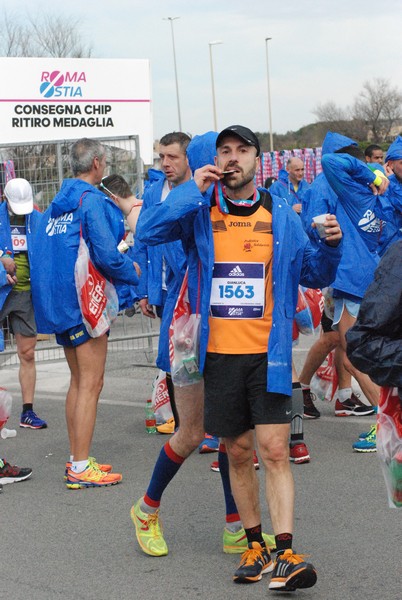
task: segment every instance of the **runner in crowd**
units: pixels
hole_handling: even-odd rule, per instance
[[[135,503],[131,511],[131,517],[135,526],[138,543],[145,553],[155,556],[162,556],[168,554],[168,547],[164,539],[159,519],[159,510],[162,494],[186,459],[199,445],[204,436],[203,409],[203,381],[188,387],[175,387],[175,398],[181,426],[163,447],[156,462],[146,494]],[[226,525],[223,531],[223,551],[227,553],[242,553],[247,547],[247,540],[232,493],[227,460],[224,449],[220,448],[220,471],[225,500],[226,516]],[[196,136],[187,147],[187,155],[192,171],[214,159],[216,134],[211,132],[205,136]],[[140,233],[140,224],[143,215],[160,212],[173,197],[172,203],[173,207],[176,197],[181,198],[182,194],[176,195],[189,184],[189,181],[173,188],[164,202],[146,208],[145,202],[140,216],[138,234]],[[168,334],[160,336],[160,341],[157,365],[164,371],[170,370]],[[273,537],[263,533],[267,546],[272,547],[276,544]],[[170,323],[179,290],[177,289],[172,305],[168,323]]]
[[[286,169],[281,169],[279,172],[279,176],[277,181],[273,182],[269,189],[271,194],[273,194],[285,200],[289,206],[291,206],[295,212],[300,213],[302,209],[302,200],[309,187],[309,183],[304,178],[304,165],[302,160],[297,157],[290,157],[287,162]]]
[[[37,334],[31,291],[31,268],[33,248],[33,237],[37,229],[41,214],[33,206],[33,194],[31,186],[27,180],[19,178],[9,180],[4,189],[5,201],[0,204],[0,261],[9,276],[6,283],[0,287],[0,330],[4,326],[7,317],[10,327],[10,332],[14,334],[20,366],[19,371],[19,379],[23,404],[20,420],[20,428],[43,429],[47,427],[47,423],[37,415],[33,408],[36,380],[35,353]]]
[[[327,238],[316,250],[312,248],[297,216],[281,199],[254,188],[254,177],[259,164],[260,143],[254,133],[243,126],[233,126],[221,131],[216,140],[216,165],[209,164],[195,171],[193,180],[174,190],[160,208],[142,212],[136,234],[149,245],[181,238],[188,258],[190,300],[194,311],[200,294],[201,329],[200,350],[200,368],[205,380],[205,430],[224,438],[229,460],[231,485],[247,537],[248,547],[234,576],[236,582],[252,582],[261,579],[262,573],[274,570],[269,587],[274,590],[291,590],[315,585],[317,575],[314,567],[293,551],[294,484],[289,461],[289,440],[291,413],[292,375],[291,362],[293,317],[295,313],[299,283],[314,288],[329,285],[334,278],[341,254],[341,230],[335,217],[329,214],[325,224]],[[277,557],[274,565],[262,535],[258,485],[253,463],[254,427],[261,459],[266,473],[266,493],[275,534]],[[203,408],[204,385],[202,381],[183,390],[192,406],[201,415]],[[211,184],[216,184],[215,201],[209,192]],[[148,523],[150,515],[141,514],[143,524]],[[155,511],[153,524],[159,519]],[[161,544],[164,537],[159,529]]]
[[[67,487],[71,489],[112,485],[122,481],[121,474],[111,472],[111,465],[98,463],[89,455],[95,425],[98,400],[102,389],[107,349],[107,334],[97,337],[91,337],[84,324],[78,301],[74,271],[81,234],[89,249],[91,258],[97,268],[106,276],[117,282],[134,285],[138,283],[139,267],[116,248],[124,235],[123,215],[114,202],[95,187],[101,182],[106,165],[106,149],[97,141],[84,138],[73,144],[70,155],[73,178],[64,180],[61,189],[44,214],[34,242],[34,261],[32,271],[33,297],[38,325],[44,333],[55,333],[57,342],[63,347],[71,376],[66,401],[66,417],[70,446],[70,457],[66,465],[65,477]]]

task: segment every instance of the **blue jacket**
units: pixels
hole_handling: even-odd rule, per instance
[[[32,290],[38,329],[44,333],[61,333],[82,322],[75,285],[74,270],[80,239],[80,228],[81,222],[83,236],[88,246],[92,261],[101,272],[119,286],[120,284],[135,285],[139,282],[132,260],[126,255],[119,253],[117,246],[124,234],[124,226],[121,212],[112,200],[91,185],[80,179],[65,179],[61,189],[43,215],[41,222],[34,239],[34,251],[31,266]]]
[[[149,246],[141,241],[135,235],[134,250],[137,261],[141,269],[141,274],[137,290],[138,298],[148,298],[150,304],[163,307],[162,274],[163,259],[165,259],[166,273],[166,283],[168,291],[173,286],[178,284],[179,288],[183,279],[186,267],[186,259],[181,242],[177,241],[169,244],[161,244],[157,246]],[[141,212],[160,203],[162,192],[166,179],[162,173],[162,177],[154,177],[152,183],[147,188],[143,197],[143,204]]]
[[[273,228],[274,250],[273,267],[274,295],[273,324],[268,345],[268,391],[291,395],[292,391],[292,324],[296,308],[299,282],[308,287],[322,287],[332,282],[341,256],[341,247],[333,248],[325,244],[314,250],[302,228],[299,217],[279,198],[273,196]],[[214,249],[211,222],[209,214],[211,193],[201,194],[193,180],[174,188],[164,202],[155,208],[143,211],[137,226],[137,237],[150,245],[172,240],[182,239],[188,261],[189,279],[189,298],[194,311],[197,304],[197,293],[200,288],[201,324],[200,351],[200,369],[203,371],[209,332],[208,320],[214,258]],[[200,280],[197,278],[200,266]]]
[[[150,246],[139,239],[136,233],[134,247],[136,259],[141,269],[141,274],[137,292],[139,298],[148,298],[149,304],[163,307],[159,338],[158,353],[156,363],[158,367],[165,371],[170,372],[169,352],[167,343],[170,323],[172,319],[174,309],[186,269],[187,263],[182,244],[179,239],[170,243],[162,243],[156,246]],[[157,171],[152,177],[151,183],[145,190],[141,212],[160,204],[162,192],[166,179],[163,173]],[[167,294],[163,295],[162,283],[163,261],[165,262],[165,279]],[[157,176],[156,173],[161,173],[162,176]]]
[[[340,153],[342,154],[325,154],[322,158],[322,167],[328,181],[338,197],[352,223],[366,244],[370,252],[376,253],[382,229],[382,223],[375,213],[376,197],[369,186],[376,179],[376,175],[361,161],[352,156]]]
[[[12,252],[11,257],[14,256],[12,244],[10,222],[7,204],[7,202],[0,203],[0,250],[2,250],[5,256],[7,251]],[[33,212],[25,217],[28,252],[28,257],[32,276],[33,239],[35,233],[38,227],[39,222],[43,215],[38,211],[34,209]],[[13,286],[5,282],[0,287],[0,310],[13,287]]]
[[[321,172],[313,182],[303,198],[301,216],[303,227],[314,245],[322,243],[315,229],[311,227],[313,217],[325,213],[335,214],[343,232],[343,252],[332,287],[336,290],[361,299],[372,280],[374,271],[378,263],[378,258],[375,253],[369,251],[363,239],[346,212],[344,207],[329,184],[325,174]],[[328,132],[322,146],[324,156],[348,145],[358,145],[354,141],[340,134]],[[360,268],[364,264],[364,269]]]
[[[271,185],[269,190],[271,194],[279,197],[286,201],[289,206],[302,203],[303,197],[311,185],[306,180],[302,179],[299,183],[297,193],[289,179],[288,173],[285,169],[281,169],[278,176],[278,180]]]
[[[387,224],[385,230],[382,234],[380,241],[379,255],[382,257],[390,245],[402,238],[402,183],[394,174],[389,177],[390,184],[385,193],[381,196],[377,196],[376,203],[376,211],[386,220]]]
[[[0,260],[0,288],[6,284],[7,282],[7,273],[4,267],[2,262]]]

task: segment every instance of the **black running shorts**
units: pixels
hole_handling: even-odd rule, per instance
[[[321,318],[321,323],[322,329],[324,333],[332,332],[333,331],[332,327],[333,323],[333,320],[328,317],[324,311]]]
[[[204,371],[205,399],[205,431],[210,434],[221,437],[236,437],[241,434],[259,424],[282,424],[291,422],[292,405],[291,396],[267,392],[267,354],[248,354],[234,355],[211,353],[207,353]]]

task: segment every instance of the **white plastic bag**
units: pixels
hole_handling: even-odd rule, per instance
[[[81,235],[77,259],[75,266],[75,282],[78,300],[84,323],[88,332],[91,337],[99,337],[108,331],[111,325],[117,316],[119,308],[117,293],[114,287],[95,267],[91,261],[88,248],[82,236]]]
[[[169,330],[169,348],[171,367],[171,374],[173,383],[179,387],[183,387],[191,385],[201,380],[202,376],[199,370],[199,341],[201,317],[197,312],[192,314],[188,294],[188,271],[186,271],[176,304],[171,324]]]
[[[166,381],[166,374],[163,370],[159,370],[159,372],[152,384],[152,405],[156,420],[157,426],[164,423],[173,417],[173,414],[170,402],[169,394]]]
[[[335,364],[334,351],[331,351],[326,358],[323,364],[317,370],[312,379],[310,385],[310,389],[319,399],[329,402],[333,400],[336,391],[338,387],[338,378]]]
[[[398,394],[397,388],[388,388],[382,387],[381,392],[377,418],[377,453],[380,459],[387,490],[389,506],[392,508],[402,508],[402,402]]]
[[[0,387],[0,430],[5,425],[9,418],[11,413],[12,401],[12,397],[10,393],[4,388]]]

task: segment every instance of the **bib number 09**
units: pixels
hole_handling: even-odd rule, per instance
[[[234,297],[239,299],[243,298],[250,299],[254,297],[254,290],[252,285],[244,285],[246,286],[239,285],[235,286],[231,284],[225,285],[219,285],[219,298],[232,298]]]

